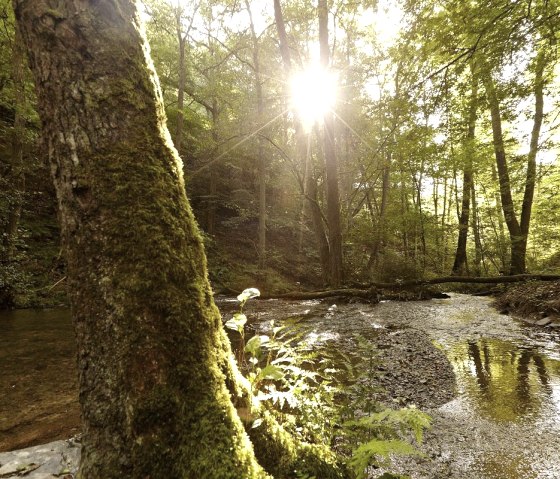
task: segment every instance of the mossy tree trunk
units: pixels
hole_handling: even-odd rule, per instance
[[[17,19],[26,43],[38,96],[38,105],[58,200],[78,351],[78,364],[83,426],[82,456],[79,475],[83,478],[267,478],[273,470],[276,477],[289,477],[301,462],[330,472],[320,477],[341,477],[328,452],[294,442],[271,418],[259,431],[259,448],[266,451],[258,460],[231,399],[242,400],[243,384],[239,378],[207,278],[206,263],[202,242],[185,193],[181,164],[168,132],[158,85],[134,0],[69,0],[55,4],[48,0],[13,0]],[[266,461],[268,456],[278,459],[274,464]]]
[[[24,152],[25,122],[24,112],[26,102],[25,93],[25,54],[24,47],[19,29],[16,27],[14,33],[11,64],[11,77],[14,93],[13,107],[14,111],[14,118],[11,142],[11,156],[7,172],[7,181],[13,185],[13,192],[10,199],[8,213],[4,228],[0,232],[0,264],[7,265],[14,260],[19,222],[21,214],[25,189],[25,177],[23,156]]]

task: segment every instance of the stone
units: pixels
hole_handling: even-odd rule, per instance
[[[545,326],[549,325],[552,321],[552,319],[548,317],[545,317],[535,322],[534,324],[538,326]]]
[[[10,452],[0,453],[0,477],[4,479],[20,477],[24,477],[27,479],[58,479],[66,477],[73,477],[77,471],[79,462],[80,452],[80,443],[73,439],[65,441],[57,441],[47,444]]]

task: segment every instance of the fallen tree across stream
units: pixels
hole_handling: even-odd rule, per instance
[[[380,296],[386,297],[378,290],[395,290],[397,291],[417,287],[447,283],[471,283],[488,284],[511,283],[530,281],[553,281],[560,280],[560,275],[532,274],[522,274],[518,275],[484,277],[448,276],[429,279],[406,280],[391,282],[375,282],[353,288],[349,288],[315,291],[296,291],[275,295],[269,295],[261,296],[261,299],[269,299],[273,298],[284,299],[304,300],[309,299],[321,299],[331,297],[354,297],[372,300],[380,299]]]

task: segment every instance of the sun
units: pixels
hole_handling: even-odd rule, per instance
[[[322,122],[325,114],[333,109],[336,101],[338,79],[336,74],[319,66],[314,66],[297,73],[293,76],[290,83],[291,89],[291,105],[304,127],[306,131],[310,131],[314,124]]]

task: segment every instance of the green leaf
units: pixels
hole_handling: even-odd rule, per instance
[[[278,380],[283,379],[284,375],[281,369],[275,365],[269,364],[259,372],[258,377],[260,380],[265,379],[269,379]]]
[[[260,292],[257,288],[247,288],[249,289],[245,289],[242,293],[237,296],[237,300],[241,303],[243,304],[248,300],[252,298],[259,297],[261,293]]]
[[[247,343],[245,347],[245,351],[254,356],[259,356],[262,345],[266,344],[270,338],[264,334],[259,336],[253,336]]]
[[[237,331],[241,333],[247,321],[247,316],[242,313],[235,313],[232,318],[225,323],[225,326],[229,328],[230,329]]]
[[[367,476],[366,471],[367,467],[373,464],[378,466],[384,464],[388,457],[392,454],[408,456],[422,456],[424,455],[409,443],[401,440],[381,440],[375,439],[361,445],[353,451],[353,455],[349,462],[349,464],[358,479],[365,479]]]

